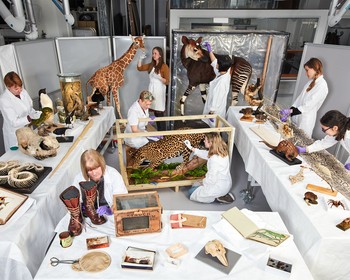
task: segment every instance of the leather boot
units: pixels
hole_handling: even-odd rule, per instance
[[[97,188],[96,184],[92,181],[84,181],[79,183],[81,190],[83,194],[83,202],[85,207],[84,212],[85,215],[90,218],[90,219],[93,224],[100,225],[105,223],[106,219],[102,216],[100,216],[96,213],[95,204],[96,199],[97,195]]]
[[[67,208],[71,215],[70,221],[68,229],[70,233],[74,236],[77,236],[81,234],[83,226],[83,218],[81,214],[80,205],[80,195],[79,191],[76,187],[72,186],[70,186],[65,190],[61,193],[60,198]]]

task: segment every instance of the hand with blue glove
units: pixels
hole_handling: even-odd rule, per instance
[[[96,209],[96,213],[100,216],[105,215],[109,215],[109,216],[113,214],[113,213],[111,209],[108,205],[105,205],[103,206],[98,207],[97,211]]]
[[[210,118],[209,121],[213,123],[215,122],[215,119],[214,118]],[[209,114],[214,114],[215,112],[214,111],[210,111]]]
[[[209,42],[204,42],[203,45],[204,46],[206,47],[209,53],[213,51],[212,50],[211,46]]]
[[[288,118],[292,112],[292,109],[283,109],[278,112],[281,114],[281,118],[279,119],[283,122],[286,122]]]
[[[345,164],[344,166],[346,170],[350,171],[350,163]]]
[[[306,147],[296,146],[297,150],[298,150],[298,154],[301,154],[306,153]]]
[[[152,125],[156,122],[153,121],[156,117],[157,116],[150,116],[150,118],[152,121],[149,121],[148,124]]]

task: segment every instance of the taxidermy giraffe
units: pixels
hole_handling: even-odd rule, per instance
[[[124,83],[124,71],[130,63],[134,57],[136,53],[139,48],[145,51],[144,46],[144,36],[134,37],[130,36],[132,40],[132,43],[128,50],[119,58],[114,61],[110,64],[102,68],[98,69],[86,83],[86,93],[89,84],[93,89],[91,95],[86,98],[91,103],[91,99],[94,94],[102,94],[103,96],[107,96],[107,105],[110,106],[110,96],[107,94],[112,91],[113,96],[119,117],[123,118],[120,110],[119,95],[119,89]]]

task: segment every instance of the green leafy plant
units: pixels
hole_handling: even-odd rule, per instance
[[[164,163],[160,164],[157,168],[157,170],[161,171],[166,170],[173,170],[179,165],[181,164],[178,162],[176,163],[167,163],[169,164]]]
[[[148,167],[144,169],[138,169],[133,171],[133,173],[129,176],[135,180],[135,184],[143,184],[150,183],[151,181],[150,179],[156,176],[161,172],[153,170],[151,169],[153,168]]]
[[[185,173],[185,176],[200,177],[204,176],[207,172],[207,165],[205,164],[201,166],[194,169],[195,170],[190,170]]]

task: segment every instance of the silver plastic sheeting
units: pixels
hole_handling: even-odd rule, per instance
[[[267,46],[269,37],[272,36],[272,41],[263,91],[265,98],[272,100],[276,98],[280,78],[282,69],[282,65],[286,51],[289,37],[289,33],[270,31],[239,31],[225,32],[201,31],[191,32],[178,30],[174,30],[172,44],[172,64],[171,111],[171,115],[180,115],[180,99],[185,92],[188,86],[187,70],[182,65],[181,60],[182,36],[195,39],[202,37],[202,44],[206,41],[211,44],[214,53],[219,54],[232,55],[241,57],[247,60],[252,66],[252,75],[248,84],[255,84],[258,78],[262,78]],[[185,115],[191,115],[202,114],[204,105],[201,98],[199,87],[197,87],[186,100],[185,105]],[[239,105],[246,105],[243,94],[239,94]],[[228,93],[228,107],[231,103],[231,93]]]

